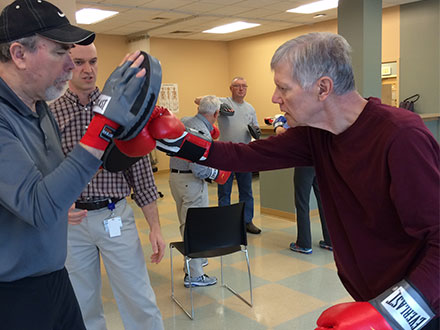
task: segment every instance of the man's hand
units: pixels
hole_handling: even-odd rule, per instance
[[[149,236],[150,242],[152,247],[153,253],[150,257],[150,261],[157,264],[161,261],[164,255],[166,246],[165,242],[162,236],[160,228],[157,229],[159,230],[155,229],[151,230]]]
[[[69,208],[68,213],[68,224],[72,225],[76,225],[81,224],[83,220],[87,215],[87,210],[75,210],[75,203]]]
[[[164,256],[165,250],[165,243],[162,236],[160,225],[158,210],[156,201],[155,201],[141,207],[143,213],[148,224],[150,228],[149,238],[152,248],[153,253],[150,257],[151,262],[156,264],[160,262]]]

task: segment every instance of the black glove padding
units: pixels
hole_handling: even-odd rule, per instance
[[[248,128],[249,132],[253,138],[257,140],[260,139],[261,135],[261,131],[259,127],[257,126],[252,125],[248,125]]]
[[[113,140],[105,150],[103,155],[101,159],[103,163],[102,164],[103,168],[110,172],[117,172],[125,170],[130,167],[138,161],[144,157],[130,157],[121,152],[117,147]]]
[[[222,115],[229,116],[233,116],[235,112],[230,105],[226,103],[222,103],[220,107],[220,114]]]
[[[94,111],[119,124],[120,126],[117,130],[114,137],[120,140],[129,140],[133,138],[141,131],[148,121],[155,106],[161,85],[162,73],[159,61],[145,52],[141,52],[145,59],[139,68],[131,68],[132,61],[128,61],[114,70],[106,82],[101,94],[93,108]],[[146,71],[146,75],[140,79],[135,76],[143,67]]]

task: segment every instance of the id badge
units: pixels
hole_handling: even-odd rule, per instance
[[[103,221],[104,227],[106,232],[108,232],[110,238],[121,236],[121,232],[122,224],[121,217],[114,217],[112,218],[106,219]]]

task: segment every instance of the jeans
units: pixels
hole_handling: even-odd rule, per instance
[[[231,195],[232,188],[234,175],[235,175],[237,182],[239,194],[239,201],[245,203],[244,210],[244,217],[246,223],[251,223],[253,218],[254,212],[254,201],[252,193],[252,173],[250,172],[243,173],[237,172],[232,172],[230,177],[224,185],[218,185],[218,202],[219,206],[223,206],[230,205]]]

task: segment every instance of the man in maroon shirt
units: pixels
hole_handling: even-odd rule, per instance
[[[355,89],[350,54],[351,48],[343,37],[331,33],[311,33],[288,41],[275,52],[271,62],[276,87],[272,99],[284,114],[290,127],[285,133],[245,145],[223,142],[205,143],[203,137],[184,133],[180,139],[169,140],[167,133],[156,128],[149,133],[157,140],[158,148],[172,155],[182,156],[205,165],[225,170],[244,172],[307,166],[315,167],[339,275],[344,286],[357,302],[332,306],[319,317],[317,329],[414,329],[439,329],[439,311],[440,245],[439,241],[440,197],[439,145],[419,116],[411,112],[385,105],[375,98],[364,99]],[[188,144],[206,150],[193,157],[188,157]]]

